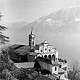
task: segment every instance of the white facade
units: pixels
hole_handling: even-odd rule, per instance
[[[58,74],[58,66],[52,66],[52,74],[55,74],[53,73]]]
[[[50,71],[52,75],[53,74],[55,74],[53,73],[58,74],[58,67],[60,66],[53,64],[49,64],[43,61],[39,61],[39,63],[41,67],[41,69],[45,69]]]
[[[52,45],[49,45],[49,44],[46,40],[38,45],[35,45],[35,35],[33,33],[33,29],[32,29],[30,34],[29,35],[29,41],[30,51],[36,53],[34,54],[38,53],[36,57],[35,55],[35,59],[42,57],[41,60],[38,61],[40,65],[41,69],[45,69],[50,71],[52,74],[56,74],[60,76],[61,79],[66,80],[65,76],[67,76],[67,62],[63,63],[65,62],[59,62],[58,53],[58,52],[55,47],[54,49]],[[50,63],[46,60],[48,59],[49,59]],[[59,67],[61,70],[59,72]],[[64,74],[59,74],[62,73]],[[44,58],[45,60],[43,60]],[[61,64],[61,68],[60,67]]]
[[[44,57],[45,57],[46,54],[47,58],[50,56],[53,57],[51,56],[55,55],[55,59],[58,60],[58,52],[55,48],[54,49],[52,45],[48,45],[50,44],[45,40],[43,43],[39,44],[39,50],[35,50],[35,53],[41,53],[43,58]]]
[[[64,71],[64,76],[68,77],[67,76],[67,72],[68,70],[67,63],[62,63],[61,61],[60,65],[61,63],[61,69],[65,70]]]

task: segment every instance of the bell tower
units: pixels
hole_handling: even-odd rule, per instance
[[[35,36],[33,32],[33,28],[32,26],[31,31],[29,35],[29,40],[30,52],[34,52],[35,48],[34,50],[35,46]]]

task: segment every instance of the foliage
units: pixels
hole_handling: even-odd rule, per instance
[[[9,37],[4,36],[2,32],[3,31],[7,29],[5,26],[0,25],[0,44],[4,44],[8,42],[9,42]],[[0,15],[0,19],[2,17],[1,13]]]
[[[71,69],[68,73],[68,78],[71,80],[78,80],[76,75],[80,72],[80,65],[78,61],[73,61],[73,63],[71,65]]]
[[[10,55],[9,54],[13,51],[9,51],[12,49],[9,47],[3,47],[3,49],[1,49],[0,56],[0,79],[5,80],[35,80],[39,75],[37,72],[36,73],[34,69],[30,69],[22,68],[20,69],[15,66],[13,61],[10,59]]]
[[[0,55],[0,79],[5,80],[14,80],[15,78],[16,77],[12,76],[11,71],[15,70],[16,67],[15,66],[12,60],[11,61],[8,53],[8,50],[9,52],[8,48],[3,48],[2,50],[1,48]]]
[[[31,69],[21,68],[20,71],[17,71],[16,74],[14,74],[15,77],[20,80],[34,80],[40,75],[38,73],[33,70],[35,69]]]

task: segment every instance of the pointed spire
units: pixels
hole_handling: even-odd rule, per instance
[[[33,27],[31,27],[31,34],[33,34]]]

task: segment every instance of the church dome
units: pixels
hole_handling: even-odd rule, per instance
[[[44,44],[48,44],[48,43],[45,39]]]

